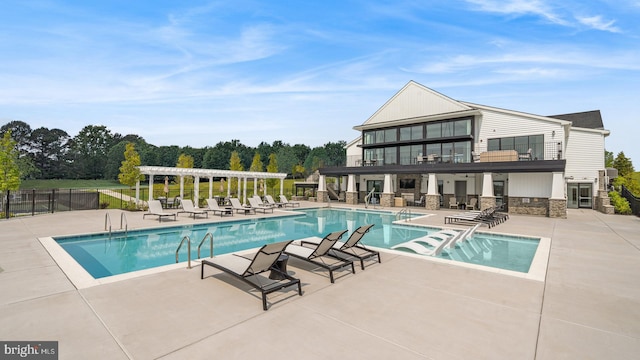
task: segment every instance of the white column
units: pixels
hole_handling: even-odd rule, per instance
[[[428,175],[428,180],[427,195],[438,195],[437,190],[437,180],[436,175],[435,173],[431,173],[429,174]]]
[[[324,175],[320,175],[319,178],[318,191],[327,191],[326,186],[326,176]]]
[[[356,190],[355,178],[355,174],[350,174],[348,175],[347,188],[347,192],[355,192]]]
[[[153,179],[154,175],[152,174],[150,174],[149,177],[149,190],[148,199],[149,201],[153,200]]]
[[[135,193],[136,205],[139,205],[140,203],[140,182],[139,179],[136,183]]]
[[[254,177],[253,182],[254,187],[253,192],[254,195],[258,194],[257,188],[258,190],[257,185],[258,179]]]
[[[393,193],[392,188],[392,175],[390,174],[385,174],[384,176],[383,193],[384,193],[388,194]]]
[[[482,196],[485,197],[494,197],[493,186],[492,173],[489,173],[485,172],[483,177],[483,181]]]
[[[180,198],[183,199],[184,197],[184,176],[181,175],[180,178]]]
[[[564,200],[565,198],[565,192],[564,188],[565,186],[564,177],[564,173],[562,172],[553,172],[552,184],[551,199],[559,199]]]
[[[213,176],[209,177],[209,191],[208,198],[210,199],[212,198],[213,184],[213,177],[211,177]]]
[[[199,176],[195,176],[194,179],[194,196],[193,200],[195,208],[198,208],[199,200]]]
[[[280,181],[280,195],[283,195],[284,183],[284,178],[281,178]],[[265,190],[266,188],[266,183],[265,185]]]
[[[243,204],[246,205],[247,201],[246,202],[247,196],[247,179],[245,176],[244,180],[243,195]]]
[[[226,180],[227,186],[227,198],[230,198],[231,196],[231,178],[228,177],[226,178],[227,182]]]

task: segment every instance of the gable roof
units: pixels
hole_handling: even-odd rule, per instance
[[[426,87],[413,81],[409,81],[408,83],[363,123],[363,126],[392,121],[397,120],[431,116],[449,113],[461,112],[471,110],[472,108]]]
[[[604,130],[601,114],[599,110],[593,110],[584,112],[564,114],[558,115],[552,115],[548,117],[564,120],[571,121],[573,127]]]

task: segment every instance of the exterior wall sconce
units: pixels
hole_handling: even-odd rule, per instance
[[[552,137],[556,136],[555,135],[555,130],[553,130],[552,133]]]

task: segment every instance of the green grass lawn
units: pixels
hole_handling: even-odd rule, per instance
[[[39,190],[56,189],[92,189],[123,188],[127,188],[127,187],[114,180],[78,180],[56,179],[52,179],[50,180],[23,180],[20,185],[20,190],[26,190],[35,189]]]

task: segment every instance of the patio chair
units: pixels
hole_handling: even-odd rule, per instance
[[[520,154],[518,154],[518,159],[521,161],[528,161],[532,160],[532,150],[533,149],[529,148],[526,153]]]
[[[283,203],[279,202],[275,202],[272,196],[270,195],[266,195],[265,198],[265,200],[268,202],[266,203],[275,207],[282,207],[283,205]]]
[[[420,199],[417,201],[413,201],[412,200],[411,205],[416,206],[425,206],[425,195],[421,195]]]
[[[457,199],[455,197],[451,197],[449,200],[449,208],[459,209],[458,208],[459,205]]]
[[[143,215],[143,219],[147,216],[149,215],[154,216],[158,216],[158,221],[161,222],[162,218],[172,216],[176,221],[176,213],[172,213],[166,212],[163,210],[161,202],[158,200],[150,200],[148,203],[148,212],[144,214]]]
[[[470,199],[468,203],[465,204],[465,209],[468,210],[475,210],[476,208],[477,203],[478,199],[474,197]]]
[[[189,199],[182,199],[181,202],[182,210],[177,211],[177,214],[184,213],[191,214],[195,220],[197,215],[202,215],[204,214],[208,219],[208,212],[203,210],[199,210],[195,208],[193,201]]]
[[[284,205],[284,207],[293,207],[300,206],[300,203],[298,202],[289,202],[285,195],[280,195],[280,200]]]
[[[364,260],[378,257],[377,258],[378,263],[381,263],[381,258],[379,252],[365,247],[360,241],[364,236],[375,224],[370,224],[361,226],[354,230],[353,232],[346,242],[337,241],[331,249],[332,255],[339,257],[345,257],[349,258],[351,257],[359,259],[362,270],[365,270]],[[322,240],[318,237],[311,238],[307,238],[300,241],[302,245],[311,244],[317,245]]]
[[[221,217],[225,215],[228,215],[233,216],[233,209],[227,207],[223,208],[219,207],[218,202],[216,199],[210,199],[212,198],[206,199],[208,206],[209,207],[204,210],[213,212],[213,214],[219,213]]]
[[[239,199],[235,198],[230,198],[229,200],[232,206],[232,209],[236,211],[236,213],[240,213],[241,212],[246,215],[249,214],[253,213],[255,214],[256,212],[254,208],[248,207],[243,206],[239,201]]]
[[[330,254],[331,249],[347,230],[341,231],[333,232],[327,235],[317,244],[308,244],[302,245],[302,242],[309,239],[303,239],[296,243],[292,243],[287,246],[284,252],[289,255],[325,269],[329,271],[330,282],[335,283],[333,272],[340,269],[350,266],[353,274],[356,271],[353,260],[343,259]]]
[[[211,259],[203,259],[201,263],[201,279],[204,279],[204,269],[205,265],[211,266],[231,275],[243,281],[261,292],[263,306],[263,310],[268,310],[266,295],[294,285],[298,285],[298,294],[302,297],[301,282],[297,279],[282,271],[275,265],[283,251],[292,241],[287,241],[264,245],[260,248],[253,258],[244,257],[239,255],[233,254],[219,256]],[[259,275],[267,271],[277,272],[280,279],[273,279]]]
[[[271,211],[273,214],[273,207],[262,204],[263,205],[259,204],[255,198],[251,197],[252,198],[248,198],[249,203],[251,207],[254,211],[260,211],[264,213],[268,212],[266,211]]]

